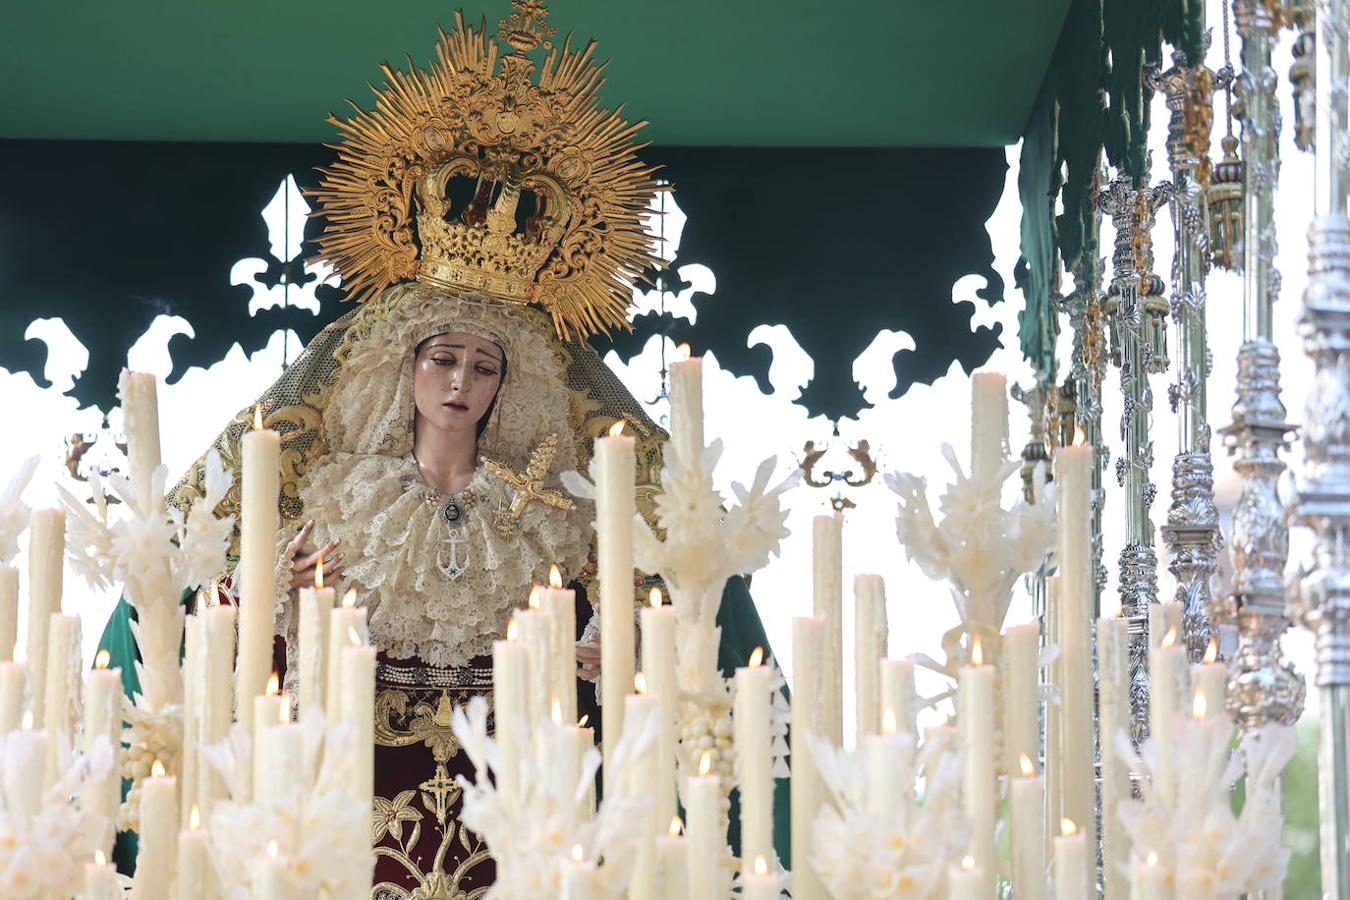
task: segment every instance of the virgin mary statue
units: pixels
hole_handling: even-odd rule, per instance
[[[633,281],[653,261],[643,221],[657,184],[636,155],[635,126],[596,104],[599,71],[591,46],[555,45],[539,0],[517,0],[493,37],[456,19],[429,70],[385,70],[376,108],[339,122],[338,156],[315,193],[326,221],[320,251],[357,305],[323,330],[257,403],[266,425],[282,434],[275,614],[278,669],[295,673],[295,589],[311,581],[319,558],[368,611],[370,638],[380,651],[376,690],[376,788],[370,834],[377,855],[373,898],[479,897],[493,884],[493,863],[481,838],[461,824],[457,774],[471,774],[450,727],[449,710],[476,695],[491,697],[491,643],[503,637],[511,613],[555,564],[578,593],[582,624],[592,615],[585,598],[595,575],[592,512],[560,489],[560,472],[587,467],[595,438],[621,419],[637,440],[639,504],[648,516],[659,479],[664,435],[585,341],[590,334],[624,326]],[[730,581],[721,608],[723,668],[743,664],[753,647],[768,644],[743,580]],[[599,654],[591,640],[577,645],[579,705],[593,704]],[[134,651],[124,603],[106,629],[103,644],[125,662]],[[228,463],[237,459],[241,434],[255,416],[250,404],[212,444]],[[203,495],[203,462],[196,463],[168,499],[184,511]],[[647,599],[648,578],[634,576],[634,602]],[[220,582],[223,602],[235,602],[228,575]],[[224,504],[239,504],[237,483]]]

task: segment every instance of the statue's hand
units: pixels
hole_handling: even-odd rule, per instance
[[[598,636],[593,643],[581,644],[576,645],[576,654],[578,666],[578,677],[583,680],[594,682],[599,678],[601,666],[601,649]]]
[[[312,553],[306,553],[303,549],[313,530],[314,522],[310,519],[288,544],[285,551],[293,560],[292,577],[290,583],[291,590],[314,585],[315,569],[320,558],[324,559],[324,576],[327,583],[333,583],[340,577],[344,568],[342,564],[342,554],[334,553],[341,539],[334,539]]]

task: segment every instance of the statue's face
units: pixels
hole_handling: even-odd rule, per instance
[[[491,340],[466,332],[450,332],[427,339],[417,350],[414,367],[414,394],[417,413],[432,427],[454,431],[473,429],[488,412],[501,384],[505,363],[503,351]]]

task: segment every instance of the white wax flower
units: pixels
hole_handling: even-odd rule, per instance
[[[0,495],[0,564],[7,564],[18,554],[18,538],[28,526],[31,510],[22,500],[22,495],[36,470],[40,457],[34,456],[24,462],[12,477],[7,487]]]

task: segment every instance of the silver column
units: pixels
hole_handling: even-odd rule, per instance
[[[1319,761],[1322,883],[1324,896],[1350,899],[1350,716],[1350,222],[1347,218],[1347,194],[1350,188],[1347,100],[1349,4],[1344,0],[1321,0],[1316,11],[1315,70],[1312,76],[1315,106],[1302,117],[1314,119],[1316,216],[1310,229],[1309,274],[1300,326],[1305,350],[1316,366],[1313,387],[1307,401],[1304,433],[1305,462],[1299,485],[1298,520],[1315,531],[1314,566],[1301,583],[1301,619],[1315,636],[1321,723]]]
[[[1200,661],[1210,639],[1211,579],[1218,569],[1217,557],[1222,544],[1213,488],[1213,466],[1210,451],[1211,431],[1207,416],[1206,388],[1211,365],[1206,336],[1205,316],[1208,233],[1205,193],[1210,167],[1208,156],[1215,75],[1202,65],[1191,66],[1182,51],[1175,52],[1173,66],[1162,74],[1149,73],[1152,86],[1164,94],[1170,113],[1167,150],[1175,187],[1170,202],[1175,244],[1171,314],[1176,326],[1176,379],[1169,387],[1170,407],[1177,416],[1179,432],[1178,452],[1172,466],[1172,498],[1163,535],[1169,551],[1169,569],[1177,580],[1175,599],[1183,604],[1183,636],[1193,662]]]
[[[1148,611],[1157,600],[1157,560],[1149,511],[1157,492],[1149,474],[1153,463],[1153,447],[1149,432],[1153,399],[1147,376],[1166,367],[1162,317],[1166,310],[1161,279],[1152,273],[1151,231],[1157,209],[1170,198],[1171,185],[1135,189],[1128,178],[1117,177],[1096,197],[1101,210],[1111,216],[1116,231],[1111,292],[1108,303],[1121,377],[1123,411],[1120,426],[1124,449],[1116,464],[1117,480],[1125,489],[1126,542],[1119,559],[1119,586],[1122,614],[1129,621],[1132,734],[1136,741],[1147,735],[1148,707],[1147,655],[1149,650]]]
[[[1278,350],[1272,340],[1273,307],[1281,283],[1274,265],[1276,246],[1272,199],[1278,174],[1278,136],[1280,123],[1275,94],[1276,77],[1271,65],[1271,49],[1279,24],[1279,7],[1268,0],[1234,0],[1234,13],[1242,44],[1242,71],[1237,87],[1241,110],[1244,169],[1244,340],[1238,355],[1238,398],[1233,408],[1233,424],[1223,431],[1243,484],[1230,535],[1235,588],[1225,607],[1239,631],[1239,647],[1231,666],[1228,697],[1228,710],[1246,731],[1273,722],[1292,724],[1301,712],[1304,695],[1303,680],[1283,658],[1278,642],[1287,626],[1284,572],[1288,551],[1288,529],[1276,482],[1286,467],[1280,456],[1292,432],[1280,394]]]

